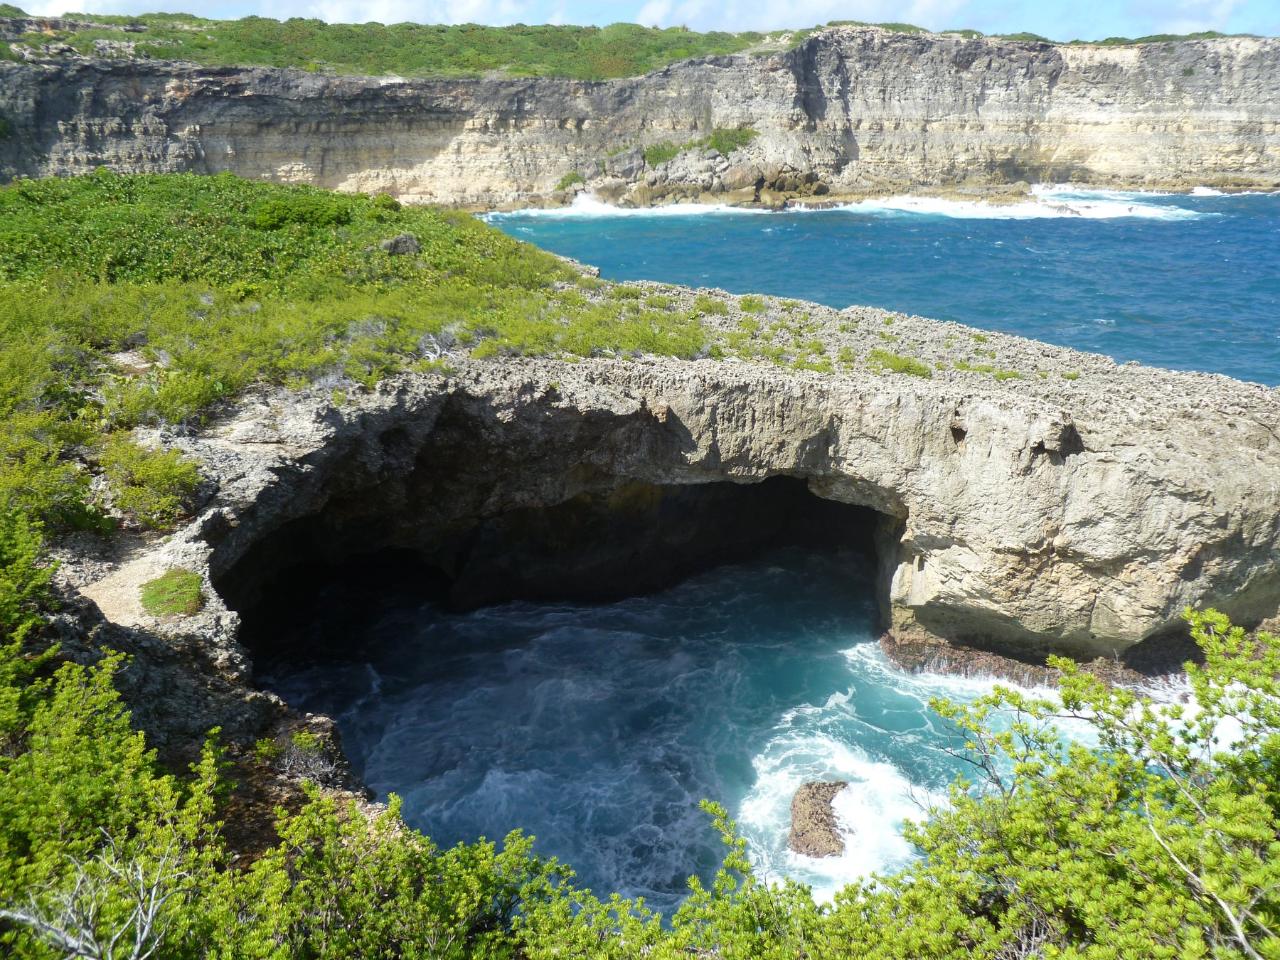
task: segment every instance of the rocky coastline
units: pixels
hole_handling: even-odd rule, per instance
[[[642,77],[603,81],[501,76],[437,79],[344,76],[260,67],[209,67],[132,56],[132,34],[86,58],[64,44],[14,44],[19,62],[0,59],[0,110],[8,134],[0,139],[0,178],[79,174],[104,165],[121,172],[232,172],[240,176],[394,195],[405,200],[487,209],[566,204],[582,191],[625,207],[690,202],[761,206],[817,205],[904,193],[1007,200],[1025,195],[1028,182],[1068,182],[1135,189],[1280,189],[1280,40],[1252,38],[1177,41],[1118,47],[895,33],[875,28],[829,27],[792,48],[682,61]],[[26,35],[29,21],[0,21],[0,41]]]
[[[467,604],[546,593],[548,584],[576,583],[589,595],[643,591],[636,550],[665,555],[730,531],[736,511],[747,511],[759,541],[802,522],[833,530],[873,551],[887,650],[905,669],[961,670],[1040,684],[1049,652],[1112,664],[1120,682],[1166,671],[1184,658],[1180,613],[1187,604],[1217,606],[1248,627],[1264,622],[1280,608],[1280,435],[1280,392],[1218,376],[1157,370],[993,333],[867,308],[836,309],[764,298],[764,313],[744,314],[739,297],[638,283],[647,295],[718,298],[726,312],[707,318],[731,327],[748,318],[765,326],[804,313],[806,338],[822,338],[832,356],[893,326],[895,347],[929,365],[929,377],[875,366],[823,373],[739,360],[473,360],[451,355],[448,373],[399,375],[366,392],[265,390],[243,397],[200,431],[139,432],[140,440],[181,450],[199,462],[207,487],[189,523],[167,538],[126,537],[105,544],[83,534],[62,543],[60,576],[69,601],[58,621],[66,651],[119,648],[135,658],[125,677],[136,718],[163,753],[186,756],[212,725],[240,749],[303,723],[276,697],[256,688],[241,613],[264,603],[261,587],[299,558],[340,561],[386,549],[425,565]],[[154,618],[140,604],[139,587],[172,568],[194,571],[203,583],[206,604],[194,615]],[[990,352],[1008,377],[943,363],[962,349]],[[334,764],[333,783],[355,783],[340,764]],[[755,540],[744,534],[725,549],[750,549]],[[685,553],[695,568],[714,556]]]

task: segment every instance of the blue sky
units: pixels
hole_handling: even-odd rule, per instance
[[[1095,38],[1204,30],[1280,35],[1280,0],[905,0],[644,0],[598,4],[579,0],[26,0],[16,4],[32,12],[52,15],[69,9],[107,13],[137,13],[162,10],[190,12],[216,18],[232,18],[252,14],[282,18],[294,16],[316,17],[334,22],[380,22],[580,23],[640,22],[649,25],[685,25],[695,29],[768,29],[809,26],[835,19],[911,22],[934,29],[972,27],[988,33],[1030,31],[1056,39]]]

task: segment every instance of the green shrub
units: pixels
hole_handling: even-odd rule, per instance
[[[715,150],[726,157],[750,143],[758,136],[758,132],[750,128],[729,129],[723,128],[715,128],[711,134],[699,144]]]
[[[277,230],[287,225],[295,224],[311,228],[336,226],[352,222],[352,212],[349,205],[335,195],[309,191],[300,191],[290,195],[274,196],[266,200],[254,209],[252,216],[253,225],[260,230]],[[374,205],[379,209],[386,209],[385,205],[375,200]]]
[[[148,449],[135,444],[126,433],[117,433],[108,438],[101,455],[101,464],[111,488],[116,506],[146,528],[170,529],[183,514],[190,498],[199,482],[199,474],[195,464],[185,458],[177,451]]]
[[[1022,373],[1016,370],[1001,368],[991,364],[980,363],[974,364],[962,359],[955,361],[954,368],[959,371],[977,373],[990,375],[998,381],[1022,378]]]
[[[579,171],[574,170],[565,174],[558,182],[555,189],[558,190],[565,190],[576,184],[584,183],[585,181],[583,177]]]
[[[932,378],[932,369],[925,363],[915,358],[894,354],[881,349],[872,349],[867,356],[868,364],[880,372],[887,371],[925,378]]]
[[[767,308],[765,301],[760,296],[748,295],[739,298],[739,307],[743,312],[757,314],[765,312]]]
[[[656,167],[673,159],[684,149],[671,141],[663,141],[646,147],[643,151],[643,157],[647,166]]]
[[[1074,381],[1080,378],[1080,373],[1076,371],[1068,371],[1061,374],[1062,378],[1069,381]]]
[[[729,312],[728,307],[722,300],[704,295],[699,295],[695,298],[694,305],[694,309],[698,314],[725,316]]]
[[[196,614],[203,608],[205,601],[200,575],[185,569],[171,569],[159,577],[142,585],[140,592],[141,603],[145,611],[155,617],[188,616]]]

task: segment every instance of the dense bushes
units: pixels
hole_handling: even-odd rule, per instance
[[[446,347],[477,348],[478,354],[627,354],[649,352],[695,356],[707,340],[696,316],[675,311],[637,311],[610,300],[593,302],[575,290],[580,277],[558,260],[462,214],[401,206],[394,200],[248,182],[227,175],[127,177],[101,171],[86,178],[19,181],[0,190],[0,496],[0,504],[56,526],[102,526],[104,501],[90,497],[88,464],[97,464],[112,486],[109,502],[145,526],[164,527],[177,519],[196,480],[192,468],[174,454],[146,453],[120,432],[138,425],[182,424],[253,382],[367,384],[395,371],[433,368]],[[418,254],[396,256],[382,249],[381,241],[407,232],[418,242]]]
[[[1064,661],[1060,700],[1049,701],[1003,690],[969,708],[936,705],[966,736],[978,783],[956,785],[949,806],[910,830],[922,857],[904,872],[847,887],[831,905],[818,905],[799,884],[769,885],[754,876],[733,824],[716,804],[704,804],[727,844],[724,865],[709,885],[691,879],[689,898],[665,926],[640,903],[580,891],[563,865],[540,859],[522,835],[440,850],[400,821],[397,804],[372,813],[312,790],[301,812],[279,815],[279,842],[248,866],[234,866],[217,821],[223,782],[214,750],[183,779],[161,773],[111,687],[116,658],[92,668],[64,664],[50,681],[32,681],[49,666],[13,642],[0,657],[0,945],[17,958],[77,955],[67,944],[100,944],[117,934],[125,956],[137,940],[168,958],[337,958],[382,956],[446,958],[799,958],[899,960],[961,958],[1280,958],[1280,941],[1273,935],[1280,906],[1280,679],[1280,640],[1263,635],[1252,640],[1211,612],[1190,618],[1206,664],[1190,672],[1198,707],[1156,704],[1132,692],[1109,689]],[[1063,717],[1090,729],[1095,746],[1066,745],[1056,730]]]
[[[554,75],[589,80],[638,75],[684,58],[737,52],[765,40],[763,33],[698,33],[682,28],[663,29],[620,23],[604,27],[441,25],[409,23],[334,24],[298,18],[280,21],[254,16],[232,21],[206,20],[190,16],[149,14],[138,17],[93,16],[96,23],[145,24],[146,32],[127,35],[142,56],[217,64],[252,64],[309,69],[330,69],[345,73],[415,76],[475,74],[501,70],[520,75]],[[122,39],[117,30],[88,27],[58,37],[91,54],[94,39]],[[48,42],[49,36],[32,37],[33,42]]]

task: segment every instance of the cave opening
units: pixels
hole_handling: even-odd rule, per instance
[[[328,621],[348,626],[372,609],[412,598],[454,612],[513,601],[601,603],[649,594],[721,565],[745,563],[789,548],[856,555],[872,580],[887,518],[872,509],[817,497],[800,478],[775,477],[756,483],[659,484],[625,481],[602,491],[585,492],[553,505],[509,510],[466,524],[426,525],[431,533],[388,534],[396,525],[379,518],[352,524],[347,517],[322,512],[292,520],[253,545],[239,561],[215,581],[221,597],[242,616],[241,641],[255,657],[274,662],[298,650],[342,655],[342,631],[300,629],[318,603],[329,610]]]
[[[919,711],[924,699],[888,690],[850,706],[851,678],[860,671],[879,685],[882,569],[877,552],[893,522],[872,509],[820,498],[798,477],[776,477],[753,483],[658,484],[629,480],[597,485],[547,506],[528,506],[441,524],[396,496],[381,499],[413,519],[374,515],[368,490],[329,501],[328,508],[283,524],[249,548],[215,583],[242,620],[241,638],[253,657],[256,680],[301,712],[333,717],[354,770],[377,796],[401,795],[405,819],[443,845],[523,829],[539,837],[539,849],[571,864],[590,887],[644,896],[664,912],[679,904],[691,873],[709,879],[722,851],[697,803],[713,798],[741,817],[754,854],[795,873],[786,848],[790,799],[801,779],[856,776],[870,727],[857,711],[896,718],[872,734],[882,755],[892,751],[902,710]],[[884,834],[896,838],[900,812],[880,794],[899,788],[899,780],[868,776],[859,786]],[[804,878],[819,884],[852,868],[853,858],[812,865]],[[892,839],[875,865],[906,855]],[[908,760],[932,776],[929,751]]]

